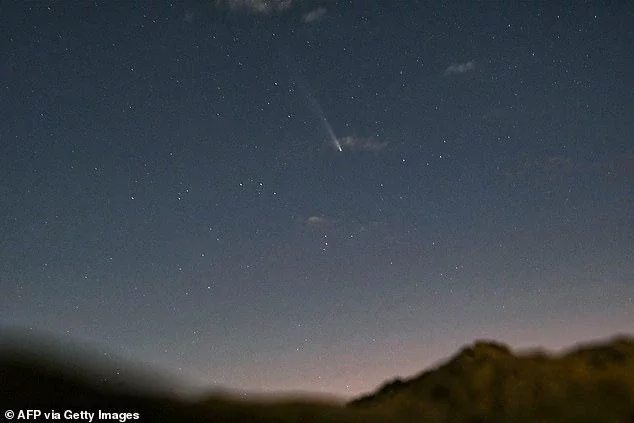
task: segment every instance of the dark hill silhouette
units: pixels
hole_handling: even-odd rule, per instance
[[[430,422],[462,422],[469,423],[492,422],[553,422],[634,423],[634,337],[620,337],[607,342],[580,347],[559,355],[550,355],[544,352],[515,354],[506,346],[491,342],[478,342],[464,349],[437,368],[407,379],[389,382],[376,392],[345,404],[331,403],[309,398],[282,399],[263,401],[244,401],[228,395],[216,394],[187,399],[149,385],[159,379],[127,369],[130,382],[104,383],[100,376],[104,370],[97,365],[98,360],[66,361],[59,354],[52,358],[44,351],[28,351],[23,348],[0,349],[0,404],[3,413],[6,409],[79,410],[139,413],[139,419],[126,421],[159,422],[298,422],[307,423],[330,422]]]
[[[634,423],[634,337],[620,336],[608,342],[582,346],[559,355],[552,355],[539,351],[515,355],[507,346],[493,342],[479,341],[461,351],[439,367],[406,380],[396,379],[386,384],[376,392],[349,402],[349,408],[390,414],[398,422],[544,422],[613,422]]]
[[[80,354],[65,352],[63,347],[47,338],[45,343],[39,339],[32,343],[23,336],[14,337],[9,343],[0,338],[0,412],[33,409],[62,412],[67,410],[95,412],[99,410],[114,413],[138,413],[139,419],[126,418],[127,422],[174,422],[253,423],[296,422],[309,423],[332,422],[352,423],[373,422],[388,422],[377,418],[374,413],[347,409],[342,403],[315,397],[283,397],[254,401],[243,400],[226,392],[188,398],[177,394],[166,386],[165,378],[150,374],[147,368],[139,368],[115,359],[116,370],[121,372],[121,377],[112,379],[112,363],[85,352]],[[41,415],[38,420],[45,420]]]

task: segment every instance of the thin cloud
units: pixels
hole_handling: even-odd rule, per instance
[[[573,177],[590,177],[598,183],[609,184],[622,181],[624,177],[634,174],[634,154],[622,154],[599,160],[585,159],[581,157],[576,157],[561,155],[543,155],[523,158],[519,158],[516,164],[510,167],[505,173],[507,184],[511,184],[515,187],[519,183],[529,183],[536,187],[540,187],[549,192],[553,192],[553,186],[557,183],[561,184]]]
[[[313,23],[318,21],[325,17],[327,11],[325,7],[318,7],[303,16],[302,21],[305,23]]]
[[[634,168],[634,155],[630,154],[623,154],[601,160],[590,160],[582,158],[562,155],[546,155],[526,158],[518,165],[515,173],[517,176],[536,175],[552,176],[558,174],[565,174],[589,172],[606,175],[629,174],[633,174]]]
[[[307,219],[306,220],[306,224],[310,227],[320,227],[325,225],[329,222],[326,218],[318,216],[311,216]]]
[[[339,143],[344,150],[361,151],[379,152],[387,147],[388,143],[379,141],[373,138],[364,138],[352,136],[348,136],[338,139]]]
[[[232,10],[241,11],[257,14],[267,14],[284,11],[290,8],[293,4],[293,0],[216,0],[216,6],[223,7],[227,7]]]
[[[195,15],[192,11],[186,11],[183,16],[183,21],[187,23],[190,23],[194,21],[196,16]]]
[[[464,63],[453,63],[449,65],[445,71],[445,75],[462,74],[471,71],[475,69],[475,61],[469,61]]]

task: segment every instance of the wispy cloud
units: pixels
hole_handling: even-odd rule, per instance
[[[386,148],[388,144],[387,142],[383,142],[370,137],[371,138],[364,138],[352,136],[346,136],[348,137],[339,138],[338,140],[341,146],[345,150],[378,152]]]
[[[305,23],[311,23],[316,22],[320,20],[324,17],[325,17],[327,11],[325,7],[319,7],[307,13],[302,17],[302,21]]]
[[[188,11],[185,12],[182,18],[183,21],[187,23],[190,23],[194,21],[196,16],[195,16],[194,12],[188,10]]]
[[[462,63],[453,63],[448,66],[445,71],[445,75],[462,74],[471,71],[475,69],[475,63],[474,60]]]
[[[266,14],[283,11],[290,8],[293,4],[293,0],[216,0],[216,5],[222,7],[227,7],[232,10],[245,11],[249,13],[260,14]]]
[[[561,155],[543,155],[521,158],[505,172],[507,178],[507,182],[515,187],[520,183],[530,184],[534,187],[542,188],[549,193],[553,192],[553,187],[556,183],[560,184],[572,177],[591,176],[593,180],[599,183],[609,184],[621,181],[634,173],[634,154],[621,154],[601,159],[594,159]]]
[[[306,219],[306,225],[310,227],[321,227],[327,224],[328,220],[326,218],[319,216],[310,216],[310,217]]]

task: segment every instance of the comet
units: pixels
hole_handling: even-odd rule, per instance
[[[335,137],[334,141],[335,149],[336,147],[338,151],[341,152],[343,151],[341,145],[337,139]]]
[[[302,83],[299,84],[301,90],[309,101],[313,109],[317,114],[332,143],[332,144],[337,151],[342,152],[343,150],[341,145],[330,124],[327,119],[325,114],[320,104],[312,94],[308,88]]]
[[[320,119],[325,129],[328,134],[333,145],[337,150],[337,151],[342,152],[342,147],[332,128],[327,119],[323,110],[319,104],[311,95],[310,97],[315,108],[320,115]]]
[[[310,104],[313,110],[317,115],[331,142],[334,148],[339,152],[343,151],[342,146],[327,119],[323,109],[312,93],[306,81],[302,77],[297,65],[290,55],[283,52],[283,55],[292,71],[296,75],[293,79],[296,81],[297,85]]]

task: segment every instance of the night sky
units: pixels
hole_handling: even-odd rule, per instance
[[[534,346],[558,349],[583,341],[633,331],[634,311],[634,1],[563,2],[423,1],[212,0],[175,2],[82,1],[72,2],[15,1],[2,3],[0,50],[0,322],[5,326],[49,333],[62,340],[88,342],[103,352],[149,363],[195,386],[217,386],[248,392],[308,391],[349,397],[370,391],[392,377],[412,375],[444,359],[478,338],[496,339],[518,349]]]

